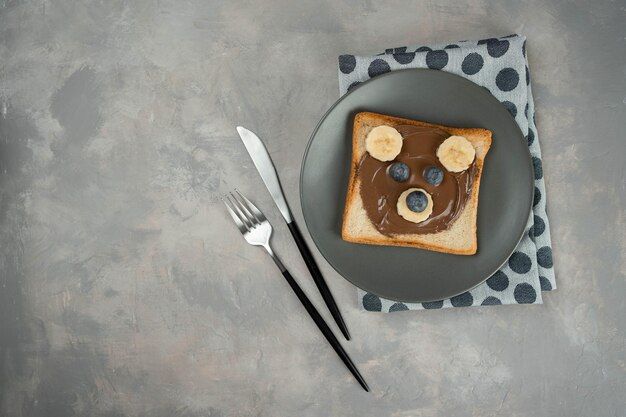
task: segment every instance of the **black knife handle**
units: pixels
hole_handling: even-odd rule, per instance
[[[282,271],[285,278],[307,311],[329,343],[365,391],[369,391],[369,388],[366,382],[331,330],[321,316],[314,306],[287,270]]]
[[[287,224],[302,256],[324,301],[342,333],[347,340],[350,340],[350,336],[347,327],[337,306],[331,292],[326,283],[317,264],[300,231],[295,221],[293,221]]]

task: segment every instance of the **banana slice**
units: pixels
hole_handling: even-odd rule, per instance
[[[467,169],[473,161],[475,157],[475,150],[472,144],[463,136],[450,136],[437,148],[437,156],[442,165],[450,172],[461,172]]]
[[[397,207],[398,214],[406,220],[410,222],[419,223],[429,218],[433,210],[433,201],[431,196],[425,190],[418,188],[411,188],[404,191],[398,198]],[[413,210],[407,205],[407,197],[414,192],[420,192],[424,194],[427,200],[425,208],[421,211],[413,211],[418,209],[422,207],[413,207]]]
[[[400,152],[402,147],[403,139],[400,133],[393,127],[385,125],[381,125],[372,129],[367,136],[365,142],[365,146],[368,153],[374,158],[381,161],[392,161]]]

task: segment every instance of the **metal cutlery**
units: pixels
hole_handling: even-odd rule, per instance
[[[282,216],[286,222],[300,252],[323,299],[339,328],[346,339],[350,341],[350,335],[339,309],[325,280],[292,215],[283,193],[276,171],[269,154],[263,143],[258,136],[244,127],[238,126],[237,130],[263,181],[270,193]]]
[[[369,391],[368,385],[325,321],[271,248],[270,239],[272,232],[272,226],[259,209],[240,193],[236,190],[237,196],[231,192],[223,201],[237,226],[247,242],[252,245],[261,246],[267,251],[310,316],[314,321],[327,340],[346,366],[357,380],[364,390]]]

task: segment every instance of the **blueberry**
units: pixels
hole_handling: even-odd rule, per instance
[[[434,186],[438,186],[443,180],[444,176],[443,172],[440,168],[433,166],[432,167],[428,167],[424,172],[424,177],[428,183]]]
[[[423,212],[426,208],[428,204],[428,200],[426,194],[421,191],[413,191],[407,195],[406,200],[407,206],[411,211],[416,212]]]
[[[405,164],[401,162],[396,162],[389,166],[389,174],[395,181],[402,182],[406,181],[410,175],[410,171],[409,167]]]

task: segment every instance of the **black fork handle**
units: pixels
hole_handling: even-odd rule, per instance
[[[287,270],[283,270],[282,273],[296,295],[329,343],[364,390],[369,392],[369,388],[366,382],[360,373],[333,333],[314,306]]]

